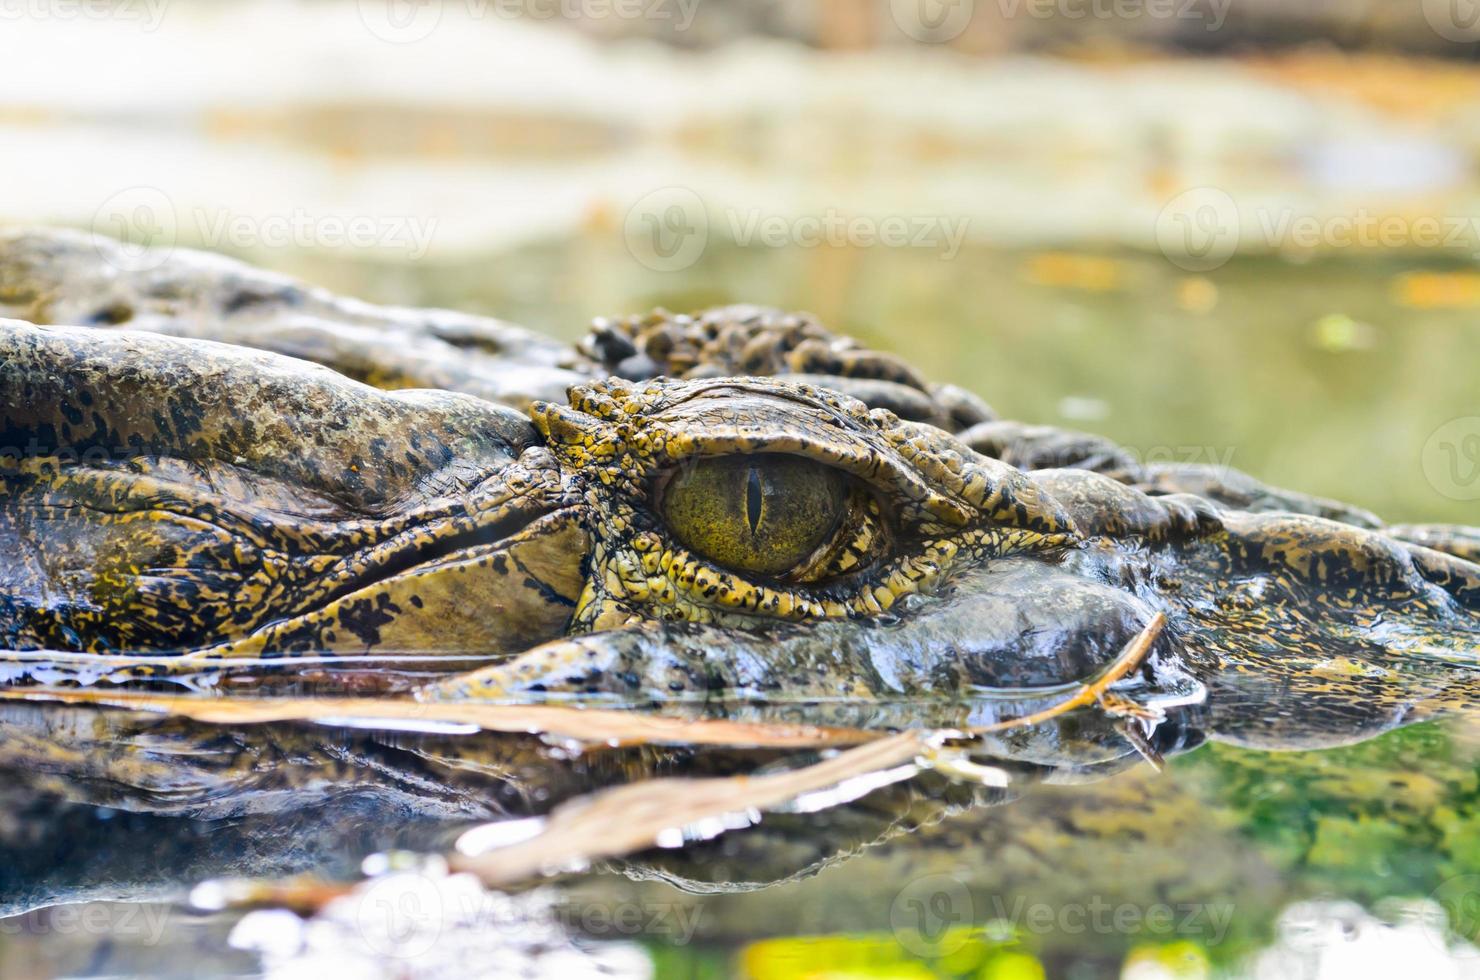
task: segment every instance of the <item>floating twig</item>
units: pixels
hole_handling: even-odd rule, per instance
[[[617,747],[648,744],[677,744],[771,748],[821,748],[857,745],[882,738],[886,733],[870,730],[783,723],[742,722],[719,719],[684,719],[641,712],[546,705],[508,705],[418,701],[407,698],[222,698],[140,692],[31,688],[0,688],[0,700],[48,702],[108,707],[175,715],[210,724],[248,724],[297,721],[375,728],[374,723],[400,723],[404,726],[461,724],[495,732],[552,736]]]
[[[1123,678],[1142,663],[1165,624],[1165,616],[1159,611],[1142,630],[1127,643],[1115,660],[1091,680],[1083,683],[1077,692],[1050,707],[1028,715],[1004,720],[988,725],[965,729],[964,734],[981,735],[1040,724],[1078,708],[1100,702],[1111,686]]]

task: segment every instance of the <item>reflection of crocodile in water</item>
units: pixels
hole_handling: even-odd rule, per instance
[[[1480,613],[1480,530],[1445,526],[1385,526],[1370,514],[1207,467],[1141,465],[1103,438],[1002,420],[966,392],[925,383],[899,360],[832,335],[810,319],[749,307],[601,322],[575,351],[498,322],[450,313],[371,308],[206,255],[136,256],[68,234],[32,233],[0,240],[0,311],[21,318],[0,325],[0,544],[0,639],[14,684],[105,676],[116,682],[320,665],[368,654],[428,654],[479,669],[421,683],[423,700],[683,703],[700,712],[891,727],[989,722],[1015,701],[1097,673],[1160,612],[1167,620],[1149,662],[1096,711],[1004,737],[990,752],[1026,766],[1110,770],[1134,757],[1105,714],[1147,717],[1140,751],[1176,750],[1206,738],[1296,748],[1343,743],[1474,703]],[[60,729],[23,739],[17,714],[8,748],[16,770],[63,772],[75,782],[99,749],[69,751]],[[697,757],[678,751],[561,786],[525,774],[508,785],[548,800],[649,773],[691,771]],[[133,755],[95,772],[136,810],[160,810],[168,772]],[[395,777],[422,807],[477,818],[520,809],[469,803],[445,778]],[[252,808],[229,766],[184,795],[192,807]],[[539,753],[458,761],[451,769],[506,770]],[[299,758],[290,769],[328,787],[339,777]],[[281,734],[253,743],[287,753],[294,740]],[[1192,702],[1207,696],[1158,724],[1158,705]]]

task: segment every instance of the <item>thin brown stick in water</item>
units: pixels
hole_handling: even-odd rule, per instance
[[[1115,660],[1099,676],[1083,685],[1077,693],[1050,707],[1031,714],[965,730],[967,734],[975,735],[993,733],[1016,728],[1033,726],[1052,719],[1080,707],[1084,707],[1096,702],[1116,683],[1142,663],[1165,624],[1165,616],[1158,611],[1140,633],[1129,641]]]
[[[407,698],[211,698],[143,692],[29,688],[0,688],[0,700],[46,701],[172,714],[214,724],[247,724],[288,721],[333,722],[390,721],[467,724],[486,730],[522,734],[544,734],[618,746],[656,743],[785,748],[810,748],[857,745],[884,737],[885,733],[853,728],[708,719],[684,719],[641,712],[545,705],[504,705],[418,701]],[[1108,689],[1141,663],[1166,621],[1159,612],[1098,677],[1082,685],[1075,694],[1040,712],[964,730],[962,735],[979,735],[1035,725],[1097,701]]]
[[[99,706],[175,715],[211,724],[248,724],[291,721],[334,723],[392,722],[464,724],[491,731],[518,734],[541,734],[616,747],[649,744],[677,744],[779,748],[815,748],[857,745],[875,740],[887,733],[857,729],[797,724],[728,721],[723,719],[685,719],[640,712],[544,705],[504,705],[361,698],[210,698],[142,692],[28,688],[0,690],[0,700],[40,701]]]

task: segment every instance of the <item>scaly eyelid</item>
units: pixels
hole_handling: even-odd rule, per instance
[[[864,414],[855,416],[807,405],[806,401],[753,396],[742,405],[728,404],[721,399],[698,397],[667,407],[641,423],[667,462],[677,464],[687,457],[771,453],[803,456],[844,471],[890,495],[903,506],[919,509],[949,523],[964,524],[970,518],[967,508],[939,492],[879,427],[882,422]]]

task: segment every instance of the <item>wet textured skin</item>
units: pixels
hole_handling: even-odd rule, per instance
[[[1480,568],[1473,563],[1475,531],[1461,528],[1384,529],[1373,515],[1209,469],[1139,467],[1101,438],[993,419],[979,399],[925,383],[894,357],[861,349],[806,318],[750,308],[600,322],[578,351],[563,355],[505,325],[487,362],[419,347],[445,390],[381,391],[301,360],[193,339],[205,335],[276,350],[353,320],[356,343],[293,349],[343,369],[350,354],[383,366],[354,374],[393,387],[403,338],[443,340],[445,315],[377,310],[189,252],[133,272],[84,239],[43,234],[10,238],[0,262],[0,302],[37,320],[113,309],[100,325],[159,328],[191,339],[127,330],[6,324],[0,330],[0,447],[6,447],[0,538],[16,559],[0,573],[0,643],[12,649],[174,654],[171,670],[325,653],[479,653],[494,663],[424,689],[426,698],[672,699],[719,695],[867,703],[902,697],[951,701],[986,689],[1052,685],[1093,674],[1160,611],[1169,622],[1143,684],[1191,675],[1228,700],[1266,684],[1282,705],[1308,701],[1275,727],[1282,742],[1347,740],[1473,700],[1471,671],[1480,642]],[[676,473],[717,457],[763,458],[785,453],[837,472],[875,517],[839,526],[836,573],[801,581],[725,567],[684,546],[664,518],[663,493]],[[575,382],[558,402],[496,385],[509,366],[537,362]],[[1214,734],[1259,742],[1270,726],[1233,723]]]
[[[383,649],[492,653],[518,651],[564,627],[576,589],[585,533],[572,522],[553,462],[523,415],[470,396],[440,391],[380,392],[308,363],[239,347],[138,333],[38,327],[8,321],[0,332],[1,444],[6,467],[0,507],[0,537],[12,559],[0,575],[0,643],[9,648],[139,653],[196,651],[203,657]],[[501,621],[500,630],[486,631],[489,615]],[[513,578],[530,587],[503,588]]]
[[[591,363],[566,346],[507,322],[443,310],[415,310],[377,306],[344,298],[287,278],[207,253],[160,250],[142,252],[73,232],[50,230],[0,231],[0,315],[37,323],[127,328],[245,345],[326,364],[342,374],[387,389],[429,388],[459,391],[524,409],[532,399],[559,397],[567,385],[590,375]]]

